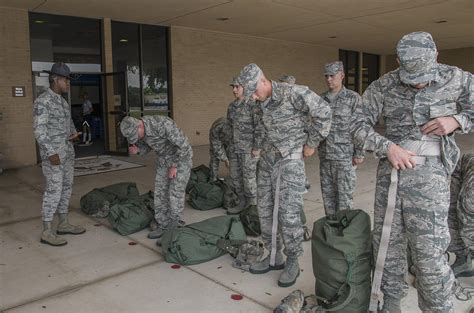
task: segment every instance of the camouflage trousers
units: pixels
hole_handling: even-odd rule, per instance
[[[451,235],[451,242],[448,251],[453,252],[457,252],[466,251],[469,247],[470,251],[474,251],[474,155],[470,154],[464,154],[451,177],[451,198],[448,221]]]
[[[326,215],[334,214],[340,210],[353,209],[353,193],[355,188],[356,174],[355,168],[352,164],[352,160],[346,161],[320,159],[320,178],[323,201]]]
[[[449,244],[450,238],[447,221],[449,202],[449,185],[445,169],[438,157],[428,157],[424,165],[416,165],[416,169],[408,169],[399,171],[397,197],[390,237],[381,286],[384,296],[400,299],[407,294],[408,286],[405,280],[407,272],[407,243],[410,247],[416,274],[416,286],[418,294],[418,302],[420,309],[424,312],[453,312],[453,300],[452,289],[454,276],[444,256],[446,250]],[[387,159],[382,159],[378,166],[375,198],[373,239],[374,253],[375,259],[378,251],[387,203],[391,167]]]
[[[211,181],[215,181],[218,177],[219,168],[221,160],[217,157],[217,153],[211,147],[210,150],[210,160],[209,164],[210,174],[210,179]]]
[[[74,155],[61,158],[61,165],[52,165],[48,159],[42,161],[42,170],[46,181],[42,207],[42,217],[43,221],[48,222],[52,221],[56,212],[61,213],[67,213],[68,211],[69,203],[72,192],[72,188],[74,176]]]
[[[230,169],[230,175],[233,187],[240,200],[241,199],[245,199],[253,204],[256,204],[257,190],[256,173],[256,169],[258,161],[258,158],[254,158],[250,153],[233,153],[229,155]]]
[[[458,252],[465,251],[467,247],[462,238],[460,234],[461,227],[459,218],[459,214],[462,214],[458,208],[459,193],[461,188],[461,179],[460,166],[457,166],[451,177],[450,190],[450,204],[448,216],[448,224],[450,232],[451,237],[451,241],[447,251],[454,252]]]
[[[266,249],[271,252],[273,216],[276,186],[279,168],[281,165],[280,186],[280,190],[278,214],[277,250],[281,251],[284,243],[285,248],[284,253],[289,257],[300,257],[303,253],[302,243],[304,234],[301,218],[301,213],[303,209],[303,193],[305,190],[305,166],[303,160],[283,160],[279,153],[264,153],[260,159],[258,166],[257,181],[258,179],[258,210],[263,241]]]
[[[168,172],[171,164],[166,164],[158,163],[157,170],[155,180],[154,203],[155,219],[159,227],[166,229],[171,222],[179,222],[181,218],[184,209],[185,197],[185,189],[189,179],[192,165],[192,160],[190,160],[183,162],[177,164],[177,173],[176,178],[172,179],[168,178]]]

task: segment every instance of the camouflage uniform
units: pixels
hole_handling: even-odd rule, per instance
[[[474,154],[465,154],[459,161],[451,177],[450,194],[451,192],[450,202],[448,222],[451,236],[451,242],[448,251],[455,253],[468,253],[469,250],[474,252],[474,164]]]
[[[231,135],[229,127],[226,118],[222,117],[214,121],[209,132],[210,152],[210,161],[209,165],[210,171],[210,180],[213,181],[218,178],[219,165],[221,161],[223,162],[228,161],[229,149],[230,149]]]
[[[439,136],[431,135],[423,135],[420,128],[429,121],[438,117],[453,116],[461,126],[457,132],[469,133],[471,126],[473,96],[472,74],[451,66],[436,63],[436,47],[429,33],[417,32],[404,36],[397,45],[397,53],[401,64],[400,68],[386,74],[370,85],[362,97],[363,104],[357,112],[354,124],[354,135],[355,145],[374,152],[380,159],[377,172],[377,181],[375,197],[373,243],[376,257],[378,251],[386,208],[392,168],[387,158],[388,147],[393,143],[404,146],[414,143],[421,144],[432,140],[436,148],[441,152],[439,156],[426,156],[424,164],[418,164],[415,168],[398,171],[398,188],[395,209],[383,274],[381,289],[387,299],[400,299],[406,295],[408,287],[405,281],[405,275],[407,271],[406,252],[407,242],[410,247],[417,277],[416,281],[419,306],[423,312],[452,312],[453,308],[452,295],[453,275],[443,255],[449,244],[449,232],[447,222],[449,202],[449,189],[448,176],[453,170],[459,156],[459,150],[454,140],[454,135]],[[384,120],[386,127],[385,136],[376,133],[373,128],[381,116]],[[425,82],[431,82],[426,87],[419,89],[409,86]],[[424,155],[421,148],[416,154]]]
[[[355,168],[352,164],[352,157],[363,158],[362,151],[355,149],[352,140],[352,136],[349,129],[351,117],[355,111],[356,107],[360,105],[361,98],[357,93],[347,89],[343,85],[342,88],[336,96],[332,98],[329,90],[321,95],[330,105],[332,110],[332,120],[331,129],[326,139],[322,142],[318,148],[318,152],[320,160],[320,178],[322,194],[326,215],[334,214],[340,210],[353,209],[353,194],[355,187],[356,175]],[[334,62],[326,65],[325,69],[326,75],[333,75],[338,72],[343,71],[342,62]]]
[[[230,175],[234,189],[242,203],[256,205],[257,190],[256,179],[256,168],[258,159],[252,156],[251,151],[254,146],[254,138],[256,111],[258,108],[253,100],[242,100],[236,99],[228,106],[227,118],[229,122],[232,134],[232,140],[229,158],[230,164]]]
[[[261,149],[261,156],[258,166],[258,209],[262,234],[262,239],[266,247],[271,253],[275,253],[271,248],[273,217],[277,181],[280,173],[280,191],[278,211],[278,218],[279,230],[277,234],[276,252],[281,251],[282,247],[282,239],[285,246],[285,253],[288,257],[296,258],[302,255],[303,251],[302,245],[303,233],[301,218],[301,212],[303,208],[303,199],[302,194],[305,190],[305,171],[302,150],[304,144],[314,148],[318,146],[319,142],[327,136],[330,128],[331,118],[329,105],[315,93],[305,86],[280,83],[272,81],[272,95],[264,102],[257,102],[261,108],[261,116],[257,120],[255,148]],[[253,92],[252,88],[262,74],[260,69],[254,64],[245,66],[240,75],[240,80],[244,85],[244,95],[249,98]],[[307,126],[308,115],[313,123]],[[306,126],[308,133],[304,132]]]
[[[166,229],[170,225],[177,225],[181,218],[182,212],[184,208],[185,194],[185,188],[189,178],[192,165],[192,160],[193,152],[187,138],[182,131],[177,126],[173,120],[164,116],[155,115],[142,117],[145,129],[145,134],[144,138],[136,142],[140,155],[147,153],[152,150],[156,152],[157,156],[157,171],[155,179],[154,205],[155,215],[155,219],[160,229]],[[137,127],[139,121],[129,116],[122,121],[121,126],[122,133],[129,141],[132,145],[136,140],[136,134],[132,134],[129,128]],[[177,170],[176,178],[169,180],[168,171],[171,166],[176,166]]]
[[[296,79],[294,76],[290,75],[283,75],[283,76],[279,78],[279,82],[287,83],[293,85],[296,83]],[[305,187],[306,189],[305,194],[309,190],[311,186],[305,172]],[[306,227],[305,225],[305,232],[309,232]],[[309,120],[308,118],[308,122],[309,124]],[[306,239],[305,240],[306,242]]]
[[[48,222],[52,221],[56,211],[61,214],[68,213],[69,202],[72,191],[75,154],[73,144],[68,138],[77,133],[71,118],[70,107],[66,100],[60,95],[49,89],[42,94],[35,100],[33,113],[34,121],[34,131],[36,139],[38,143],[42,164],[42,170],[46,180],[45,191],[43,196],[42,215],[43,221]],[[60,160],[60,165],[52,165],[48,158],[58,153]]]

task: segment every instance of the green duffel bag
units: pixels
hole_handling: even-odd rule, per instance
[[[252,236],[257,236],[261,235],[261,231],[258,211],[257,206],[251,205],[246,208],[239,213],[239,216],[243,225],[245,231],[247,235]],[[304,226],[307,220],[303,210],[301,213],[301,221]]]
[[[244,228],[246,234],[250,236],[257,236],[261,235],[261,231],[258,211],[257,206],[253,205],[250,205],[240,212],[239,215],[241,221]]]
[[[210,170],[206,165],[202,164],[198,166],[191,169],[190,176],[186,188],[186,193],[189,193],[196,183],[207,183],[209,180],[210,174]]]
[[[334,215],[331,219],[324,217],[318,220],[314,224],[312,236],[312,252],[313,272],[316,279],[315,288],[315,293],[319,303],[329,312],[360,313],[368,312],[371,288],[371,266],[372,256],[370,219],[367,213],[361,210],[343,210]]]
[[[222,207],[224,191],[219,183],[203,182],[197,182],[191,189],[189,192],[189,196],[188,201],[193,208],[199,210],[209,210],[217,208]]]
[[[89,215],[96,214],[104,205],[107,202],[109,206],[111,206],[129,198],[133,198],[139,196],[139,193],[135,183],[126,182],[124,183],[119,183],[100,188],[96,188],[81,197],[80,202],[81,209],[84,213]]]
[[[166,261],[172,263],[177,263],[183,265],[190,265],[199,264],[214,259],[227,253],[225,250],[219,248],[217,245],[218,239],[242,240],[246,240],[246,236],[242,224],[237,216],[218,216],[200,222],[191,224],[165,232],[162,238],[162,250],[165,256]]]
[[[223,208],[226,209],[234,208],[234,207],[238,206],[240,201],[231,184],[228,178],[223,181],[220,181],[221,184],[224,191],[223,202]]]
[[[122,235],[128,235],[136,232],[148,227],[154,216],[153,209],[153,192],[149,192],[141,196],[113,205],[110,209],[108,217],[108,221],[116,231]]]

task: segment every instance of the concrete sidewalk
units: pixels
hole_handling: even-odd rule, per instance
[[[295,285],[289,288],[281,288],[277,286],[279,271],[272,271],[264,275],[254,275],[231,267],[232,258],[227,255],[206,263],[174,269],[164,259],[159,248],[155,246],[154,241],[146,238],[148,231],[144,230],[129,236],[121,236],[109,226],[106,219],[97,219],[84,215],[79,208],[80,197],[94,188],[127,181],[136,182],[141,193],[153,189],[154,183],[156,155],[150,154],[143,157],[122,158],[129,161],[146,165],[145,167],[88,176],[76,177],[71,202],[71,221],[86,227],[86,234],[79,236],[66,236],[68,243],[65,247],[52,247],[39,243],[42,226],[40,214],[43,188],[43,177],[39,166],[26,167],[16,170],[8,170],[0,175],[0,311],[5,312],[226,312],[269,312],[280,303],[281,299],[295,289],[301,289],[308,295],[314,293],[314,277],[312,271],[310,242],[304,243],[305,254],[301,259],[301,274]],[[376,160],[370,154],[359,168],[355,202],[355,208],[365,209],[372,218],[375,183]],[[310,230],[314,221],[324,215],[319,182],[319,169],[317,156],[306,161],[307,171],[312,187],[305,196],[305,210]],[[192,223],[226,213],[222,208],[208,211],[197,211],[186,205],[184,216],[185,223]],[[410,286],[409,295],[403,301],[402,312],[418,312],[416,290]],[[208,146],[194,147],[194,166],[208,163]],[[469,152],[474,153],[474,134],[457,137],[464,153]],[[471,303],[456,301],[455,312],[467,312]],[[230,299],[232,294],[240,294],[244,298],[239,301]],[[474,287],[474,280],[462,279],[463,284]],[[411,285],[413,277],[407,276]]]

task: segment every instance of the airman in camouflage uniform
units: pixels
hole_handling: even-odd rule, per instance
[[[330,106],[321,98],[305,86],[287,84],[268,80],[256,64],[249,64],[242,69],[239,79],[244,89],[244,94],[246,98],[252,97],[260,107],[261,117],[257,119],[259,123],[256,128],[256,139],[252,153],[257,156],[261,154],[258,166],[258,209],[262,234],[262,239],[270,255],[261,262],[253,264],[250,268],[250,272],[256,274],[262,274],[272,270],[284,269],[278,281],[279,286],[286,287],[294,284],[300,272],[298,258],[303,252],[302,244],[303,236],[303,229],[301,219],[301,212],[303,208],[303,198],[305,174],[303,157],[310,157],[321,140],[325,138],[329,132],[331,121]],[[284,252],[287,256],[286,265],[281,253],[282,247],[282,239],[285,246]]]
[[[451,192],[448,221],[451,237],[451,241],[448,250],[456,255],[455,263],[451,266],[456,277],[460,277],[473,276],[473,271],[472,267],[471,254],[474,250],[474,154],[464,154],[458,163],[451,177],[450,194]]]
[[[71,117],[70,106],[60,94],[69,92],[71,77],[69,67],[63,63],[54,63],[50,71],[44,71],[50,74],[49,78],[50,88],[35,100],[33,113],[34,121],[34,132],[39,148],[42,165],[42,170],[46,181],[42,209],[43,231],[41,237],[41,242],[55,246],[59,246],[67,244],[66,240],[56,234],[81,234],[85,232],[84,228],[68,224],[68,207],[72,191],[75,153],[72,141],[77,139],[80,134],[76,131]],[[56,232],[52,229],[51,224],[57,210],[59,217],[59,222]]]
[[[296,79],[294,76],[290,75],[284,75],[278,79],[280,80],[278,81],[285,83],[287,83],[293,85],[296,83]],[[311,187],[311,186],[309,182],[308,178],[309,177],[305,176],[305,187],[306,189],[305,194]],[[306,175],[306,173],[304,174]],[[305,225],[304,227],[306,227]],[[306,229],[305,230],[306,232]]]
[[[220,162],[224,162],[227,168],[229,165],[228,155],[230,154],[231,134],[230,130],[229,125],[226,118],[222,117],[214,121],[209,132],[210,152],[210,161],[209,165],[210,171],[210,180],[215,181],[218,177],[219,166]]]
[[[400,299],[406,295],[408,287],[404,277],[407,271],[406,246],[410,246],[417,279],[418,303],[423,312],[453,312],[452,291],[454,277],[446,260],[443,256],[449,244],[450,239],[447,221],[449,204],[449,187],[448,176],[454,169],[459,157],[459,150],[454,139],[454,133],[469,133],[473,114],[473,75],[455,67],[437,63],[437,49],[431,35],[425,32],[415,32],[404,36],[397,45],[397,52],[400,68],[386,74],[370,85],[363,95],[361,110],[357,109],[354,124],[354,143],[368,151],[373,151],[380,159],[377,172],[373,241],[375,256],[377,256],[388,200],[388,192],[392,174],[398,188],[395,192],[396,199],[381,287],[384,297],[383,312],[400,312]],[[374,127],[381,116],[387,127],[384,136],[375,132]]]
[[[187,138],[182,131],[177,126],[173,120],[164,116],[154,115],[156,116],[146,116],[138,119],[131,117],[125,117],[120,124],[121,132],[131,145],[128,150],[132,154],[145,154],[152,150],[155,151],[158,157],[157,162],[157,170],[155,181],[154,201],[155,219],[157,223],[157,228],[148,234],[148,238],[153,239],[157,239],[157,245],[161,246],[161,238],[165,231],[178,227],[184,207],[185,195],[185,189],[189,178],[192,165],[192,160],[193,152]]]
[[[254,146],[254,138],[256,111],[258,108],[252,99],[244,99],[242,95],[243,91],[242,87],[237,78],[234,78],[231,84],[236,99],[229,105],[227,113],[227,119],[229,123],[232,134],[231,152],[229,157],[230,165],[230,175],[233,187],[239,198],[239,207],[227,209],[229,214],[236,214],[249,205],[257,205],[256,167],[258,158],[252,156],[251,151]]]
[[[320,95],[330,104],[332,112],[332,122],[329,134],[324,141],[322,141],[318,148],[318,152],[320,160],[320,178],[323,201],[326,215],[333,215],[339,211],[353,208],[353,193],[355,188],[356,174],[356,165],[362,163],[363,159],[363,152],[354,148],[350,131],[350,119],[361,100],[360,95],[351,90],[347,89],[343,86],[344,72],[343,63],[340,61],[325,64],[325,77],[329,90]]]

